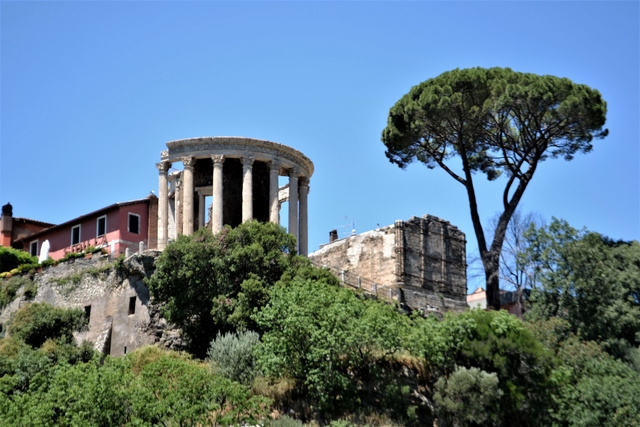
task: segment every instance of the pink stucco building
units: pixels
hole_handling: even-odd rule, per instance
[[[58,225],[54,225],[29,234],[23,235],[11,242],[12,247],[25,250],[33,255],[39,256],[43,243],[48,239],[50,246],[49,257],[53,259],[61,259],[69,252],[81,252],[89,246],[105,248],[111,253],[116,254],[124,253],[127,247],[137,251],[140,242],[144,242],[146,248],[155,248],[157,244],[157,197],[153,194],[146,198],[113,204],[93,212],[78,217]],[[12,230],[3,230],[3,236],[9,234]],[[8,222],[6,216],[3,211],[3,223]],[[1,245],[7,246],[4,240]]]

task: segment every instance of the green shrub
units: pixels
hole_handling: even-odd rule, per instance
[[[272,403],[268,398],[252,395],[249,388],[212,373],[208,367],[195,362],[183,360],[165,353],[143,366],[128,394],[132,413],[132,425],[164,425],[168,426],[193,425],[256,425],[258,420],[266,418]]]
[[[331,427],[355,427],[355,424],[352,423],[347,420],[343,420],[339,419],[341,420],[334,420],[328,425]]]
[[[208,354],[208,359],[216,371],[227,378],[241,383],[246,385],[250,385],[259,373],[253,353],[255,346],[259,344],[259,336],[256,332],[250,331],[245,331],[237,334],[235,333],[220,334],[212,341]]]
[[[334,412],[358,406],[359,383],[378,377],[376,362],[400,349],[406,326],[406,317],[398,313],[393,306],[379,302],[360,298],[353,291],[322,282],[296,278],[288,283],[281,281],[270,291],[270,302],[253,317],[266,332],[262,335],[262,344],[257,350],[260,366],[267,375],[286,376],[298,380],[299,392],[315,401],[320,412]]]
[[[53,265],[57,265],[57,261],[50,258],[49,258],[46,260],[42,261],[40,265],[44,267],[48,267]]]
[[[84,253],[80,252],[70,252],[66,254],[65,257],[60,260],[62,262],[67,261],[73,259],[82,258],[84,257]]]
[[[28,272],[31,273],[35,272],[36,269],[40,267],[40,266],[37,262],[35,263],[23,264],[16,268],[18,269],[19,274],[23,274]]]
[[[24,251],[8,247],[0,247],[0,272],[5,272],[10,271],[24,264],[28,264],[32,265],[38,263],[37,257],[32,256],[28,253]]]
[[[27,283],[24,284],[23,295],[25,299],[32,300],[35,296],[37,293],[37,287],[36,283],[29,279],[27,279]]]
[[[4,307],[10,303],[14,300],[20,287],[25,286],[25,293],[29,292],[28,298],[31,298],[31,291],[35,296],[34,284],[29,278],[20,276],[16,276],[8,279],[0,283],[0,307]]]
[[[73,332],[87,329],[87,320],[83,311],[79,309],[72,309],[58,308],[45,303],[31,303],[20,308],[15,314],[8,328],[9,333],[34,348],[39,348],[49,339],[55,340],[61,343],[74,343]]]
[[[292,265],[298,257],[294,256],[296,239],[277,224],[248,221],[233,229],[227,227],[215,235],[205,228],[200,229],[190,236],[183,235],[168,245],[156,261],[154,274],[146,282],[152,297],[163,306],[162,313],[167,320],[181,328],[189,350],[198,357],[204,358],[211,342],[219,332],[228,332],[238,330],[251,330],[262,332],[251,316],[254,311],[268,302],[270,289]]]
[[[285,415],[284,415],[276,419],[272,420],[266,424],[269,427],[302,427],[305,425],[300,421]]]
[[[499,379],[499,387],[503,393],[500,399],[500,414],[505,425],[513,425],[528,426],[549,423],[549,415],[553,407],[552,396],[554,386],[551,375],[553,367],[553,356],[524,326],[520,320],[504,311],[490,311],[472,310],[456,316],[460,318],[466,318],[473,321],[475,327],[463,333],[466,337],[458,351],[453,354],[453,361],[457,366],[476,367],[488,372],[495,372]]]
[[[438,416],[438,425],[443,427],[450,426],[490,426],[499,425],[499,407],[498,403],[503,393],[498,387],[499,379],[495,373],[489,373],[473,367],[469,369],[460,366],[448,378],[442,377],[436,382],[435,387],[434,401],[436,405],[436,412]]]

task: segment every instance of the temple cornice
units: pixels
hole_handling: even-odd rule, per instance
[[[166,143],[168,150],[161,152],[161,159],[172,162],[180,162],[182,158],[189,156],[197,158],[209,158],[214,153],[233,158],[241,158],[250,155],[261,161],[271,161],[276,158],[280,160],[281,166],[287,168],[301,168],[300,173],[307,177],[313,176],[314,166],[310,159],[300,152],[292,148],[282,144],[264,140],[241,137],[199,137],[170,141]]]

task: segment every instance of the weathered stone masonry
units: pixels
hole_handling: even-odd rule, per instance
[[[394,225],[353,236],[324,245],[321,249],[308,256],[314,264],[328,267],[339,274],[341,279],[348,276],[354,286],[372,288],[375,283],[375,291],[397,299],[411,309],[430,311],[463,310],[467,308],[466,299],[466,243],[465,236],[458,228],[439,218],[426,214],[423,218],[413,217],[407,221],[396,221]]]

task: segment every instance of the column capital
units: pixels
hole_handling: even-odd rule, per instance
[[[172,166],[171,162],[167,161],[160,161],[162,162],[156,163],[156,166],[158,170],[160,173],[164,173],[166,174],[171,167]]]
[[[299,186],[301,187],[305,187],[309,188],[310,179],[308,177],[300,176],[299,179]]]
[[[279,173],[280,168],[282,164],[282,161],[278,158],[273,158],[273,159],[265,163],[267,163],[268,164],[270,171],[276,170]]]
[[[189,157],[184,157],[180,159],[182,162],[185,168],[193,168],[195,165],[197,159],[191,156],[187,156]]]
[[[243,156],[241,159],[242,165],[243,163],[243,168],[251,168],[254,162],[255,158],[256,157],[250,156]]]
[[[210,156],[214,164],[223,164],[225,159],[225,156],[220,154],[215,154]]]
[[[294,167],[290,169],[289,168],[287,175],[291,178],[299,178],[301,173],[301,171],[298,167]]]

